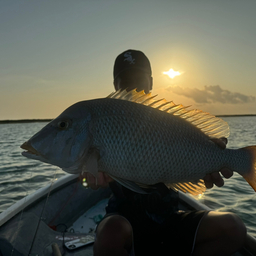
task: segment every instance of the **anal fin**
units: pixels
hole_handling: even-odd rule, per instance
[[[196,195],[204,193],[206,189],[204,181],[201,178],[200,180],[193,182],[175,183],[170,184],[166,184],[167,187],[177,191],[178,190],[183,191],[181,192],[187,193],[187,192],[193,195]]]

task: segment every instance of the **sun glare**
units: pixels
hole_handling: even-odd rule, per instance
[[[181,73],[179,71],[175,71],[172,69],[171,69],[168,71],[163,72],[163,74],[167,75],[172,79],[175,77],[180,75]]]

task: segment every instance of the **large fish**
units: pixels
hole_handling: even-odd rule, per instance
[[[228,124],[222,120],[199,110],[189,110],[185,107],[165,100],[156,100],[151,95],[133,90],[129,92],[121,91],[116,92],[105,98],[79,102],[66,109],[62,114],[48,124],[20,147],[28,151],[21,153],[27,157],[58,166],[69,173],[91,172],[96,178],[98,170],[105,172],[124,186],[141,193],[145,191],[141,188],[161,182],[172,188],[195,194],[201,193],[206,189],[202,179],[205,175],[219,170],[226,167],[241,174],[255,190],[256,186],[256,146],[252,146],[234,150],[230,149],[222,149],[210,140],[214,138],[228,137],[229,133]]]

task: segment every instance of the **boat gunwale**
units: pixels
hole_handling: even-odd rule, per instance
[[[0,227],[12,218],[16,216],[19,212],[23,211],[31,207],[46,197],[48,197],[47,196],[49,192],[49,189],[51,194],[56,192],[57,191],[62,189],[62,187],[66,187],[68,185],[73,183],[78,179],[79,175],[80,174],[68,174],[63,176],[57,180],[52,184],[49,184],[37,190],[31,194],[21,199],[2,212],[0,215]]]

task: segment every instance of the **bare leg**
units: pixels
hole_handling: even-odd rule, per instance
[[[94,245],[94,255],[97,256],[103,256],[101,255],[108,256],[128,256],[132,248],[132,241],[133,237],[132,232],[132,228],[129,222],[123,217],[119,215],[111,215],[113,216],[106,217],[99,225],[97,229],[97,233],[96,238]]]
[[[210,256],[224,256],[233,254],[244,246],[246,238],[246,228],[240,218],[236,215],[231,213],[210,212],[205,216],[204,216],[200,224],[197,235],[196,240],[194,254],[192,255],[198,256],[202,255],[203,256],[207,255]]]

